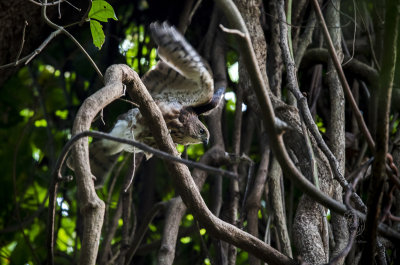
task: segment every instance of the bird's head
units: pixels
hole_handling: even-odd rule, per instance
[[[179,115],[179,121],[181,126],[174,126],[171,128],[171,135],[175,143],[184,145],[195,144],[201,143],[208,144],[209,138],[209,132],[205,125],[200,121],[197,114],[193,112],[188,110],[182,109]]]

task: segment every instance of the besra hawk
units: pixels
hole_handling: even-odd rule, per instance
[[[222,87],[214,91],[213,79],[211,71],[207,64],[194,49],[174,27],[165,22],[161,24],[155,22],[150,25],[151,36],[158,46],[158,53],[160,60],[154,68],[148,71],[141,79],[159,107],[162,113],[173,140],[176,144],[187,145],[201,143],[208,143],[209,137],[209,132],[198,116],[202,114],[207,114],[219,104],[226,88]],[[116,161],[119,154],[123,151],[139,153],[143,151],[132,146],[104,139],[93,143],[90,147],[90,164],[92,173],[96,178],[96,188],[101,187]],[[135,108],[119,116],[110,134],[114,136],[138,141],[153,147],[157,147],[156,143],[139,110]],[[146,154],[146,158],[150,158],[152,154]]]

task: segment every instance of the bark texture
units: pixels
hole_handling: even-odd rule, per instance
[[[328,73],[329,91],[331,104],[330,123],[329,132],[330,138],[335,140],[330,142],[330,148],[338,161],[339,171],[343,176],[345,173],[345,101],[343,89],[332,61],[331,58],[328,62]],[[341,45],[340,0],[335,0],[330,3],[327,9],[326,18],[330,33],[337,55],[337,57],[343,60],[343,55]],[[335,213],[332,213],[331,223],[335,244],[331,252],[332,258],[335,257],[346,247],[349,237],[347,222],[346,218]],[[342,195],[343,189],[337,181],[333,181],[333,188],[334,190],[333,195],[336,200],[343,202]],[[336,263],[339,264],[344,264],[344,258]]]

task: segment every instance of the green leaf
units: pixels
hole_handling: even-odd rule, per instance
[[[92,6],[88,16],[88,18],[93,19],[95,19],[106,23],[109,18],[116,20],[118,20],[114,11],[114,10],[110,4],[105,1],[101,0],[96,0],[92,2]]]
[[[193,221],[194,217],[192,216],[194,215],[188,214],[187,213],[186,218],[188,221]]]
[[[149,228],[152,232],[156,232],[157,231],[157,227],[154,225],[150,223],[148,227],[149,227]]]
[[[228,67],[228,73],[230,78],[232,82],[237,83],[238,83],[239,79],[239,74],[238,72],[239,66],[238,62],[235,62],[235,63],[229,66]]]
[[[204,153],[204,148],[203,144],[196,144],[192,145],[189,145],[187,149],[187,153],[190,158],[194,160],[198,160]]]
[[[33,116],[34,115],[34,111],[29,109],[30,108],[24,108],[26,109],[22,109],[20,112],[20,116],[27,118],[29,118]]]
[[[90,27],[93,40],[93,44],[100,50],[105,40],[105,36],[103,31],[102,26],[98,21],[94,20],[90,20]]]
[[[39,119],[41,120],[36,120],[34,124],[36,128],[37,127],[47,127],[47,121],[44,119]]]
[[[190,237],[183,237],[180,239],[181,243],[186,244],[190,243],[192,240],[192,238]]]
[[[55,113],[55,115],[59,117],[60,119],[65,120],[67,119],[68,115],[68,110],[56,110]]]

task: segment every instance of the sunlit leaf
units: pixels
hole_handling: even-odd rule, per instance
[[[228,73],[230,78],[232,82],[237,83],[238,83],[239,79],[239,74],[238,72],[239,66],[238,62],[235,62],[235,63],[228,67]]]
[[[0,255],[0,264],[10,264],[10,261],[6,258],[9,257],[15,248],[17,244],[17,242],[15,241],[13,241],[1,248],[0,249],[0,253],[2,253],[2,255]]]
[[[156,57],[157,53],[155,48],[151,49],[151,51],[149,57],[149,65],[150,69],[155,66],[157,62]]]
[[[316,118],[316,123],[320,132],[323,133],[327,132],[326,131],[326,128],[321,117],[317,115]]]
[[[245,263],[248,259],[248,252],[246,251],[244,251],[240,249],[238,249],[237,262],[237,264],[247,264]]]
[[[194,221],[192,220],[194,219],[192,214],[187,214],[186,216],[186,220],[190,221]]]
[[[133,65],[134,70],[138,72],[139,70],[139,62],[138,58],[134,58]]]
[[[156,232],[157,231],[157,227],[154,225],[150,223],[148,227],[149,227],[149,228],[152,232]]]
[[[89,12],[88,17],[89,18],[98,20],[103,22],[107,22],[109,18],[116,20],[118,20],[113,8],[110,4],[103,0],[95,0],[92,2],[92,6]]]
[[[234,112],[236,108],[236,96],[234,92],[226,92],[224,96],[224,97],[226,101],[226,110],[230,112]]]
[[[329,209],[328,208],[326,215],[328,221],[332,220],[331,219],[331,213]]]
[[[187,153],[190,158],[198,160],[204,153],[204,148],[203,144],[196,144],[194,145],[189,145],[187,149]]]
[[[184,244],[187,244],[191,242],[192,240],[192,238],[190,237],[182,237],[181,239],[180,237],[180,242]]]
[[[47,127],[47,121],[44,119],[39,119],[41,120],[36,120],[34,123],[35,127]]]
[[[162,201],[168,201],[174,197],[175,195],[175,191],[173,190],[169,190],[171,191],[167,192],[165,196],[163,196]]]
[[[120,155],[118,158],[118,162],[122,162],[125,158],[125,156],[124,155]]]
[[[24,117],[28,117],[28,118],[33,116],[34,115],[34,111],[29,109],[24,109],[20,111],[20,115]]]
[[[69,235],[68,234],[63,227],[60,227],[58,231],[57,244],[57,245],[61,251],[66,251],[67,253],[69,249],[70,252],[70,248],[73,246],[74,242],[73,238]]]
[[[38,162],[40,161],[43,156],[43,152],[32,142],[31,144],[32,154],[32,158]]]
[[[59,117],[61,118],[59,119],[66,120],[68,116],[68,110],[56,110],[55,115]]]
[[[93,40],[93,44],[100,50],[105,40],[105,36],[103,31],[102,26],[98,21],[94,20],[90,20],[90,27]]]
[[[27,209],[34,209],[38,206],[37,205],[41,204],[46,197],[47,195],[47,188],[45,188],[40,185],[35,181],[34,183],[27,188],[24,194],[23,200],[21,204],[22,208]],[[44,205],[47,205],[47,201],[46,204]]]

